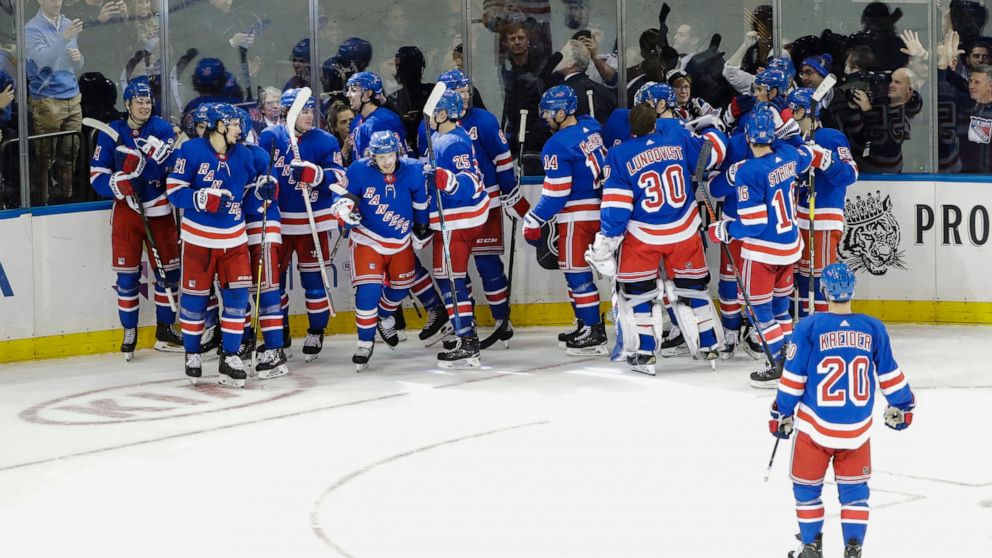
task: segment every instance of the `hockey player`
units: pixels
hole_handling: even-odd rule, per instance
[[[155,349],[168,352],[182,352],[182,340],[173,325],[177,316],[171,305],[177,301],[180,263],[178,233],[172,207],[165,195],[164,180],[171,160],[175,139],[172,127],[166,120],[152,115],[153,95],[146,77],[131,79],[123,93],[128,118],[111,122],[110,126],[119,134],[117,142],[106,134],[99,134],[91,163],[90,183],[97,193],[114,199],[111,221],[112,266],[117,275],[116,285],[119,315],[124,332],[121,350],[130,361],[136,348],[139,310],[140,271],[142,248],[147,247],[150,265],[155,276],[154,291],[157,324]],[[162,269],[151,255],[153,243],[157,250]]]
[[[358,160],[349,167],[346,175],[347,193],[334,203],[332,210],[345,225],[354,227],[350,235],[352,283],[356,288],[355,305],[358,346],[352,360],[359,372],[365,369],[373,352],[377,326],[380,316],[390,316],[406,297],[414,279],[414,255],[411,238],[415,230],[420,237],[428,236],[427,195],[421,163],[400,156],[400,146],[394,133],[386,131],[372,133],[369,146],[371,157]],[[382,334],[390,347],[398,342],[394,332]]]
[[[284,326],[284,349],[292,342],[289,333],[289,299],[285,291],[290,264],[295,252],[300,280],[306,299],[308,327],[302,350],[308,362],[316,358],[322,348],[324,332],[330,317],[329,297],[322,279],[317,254],[303,196],[309,196],[325,267],[330,266],[328,233],[337,228],[337,220],[331,211],[332,191],[344,177],[339,144],[332,134],[315,127],[315,103],[312,96],[306,103],[294,125],[298,140],[299,159],[295,157],[289,138],[288,123],[271,126],[262,132],[259,145],[266,153],[272,153],[274,158],[274,174],[279,180],[279,207],[282,229],[282,240],[280,256],[280,284],[283,289],[282,302]],[[286,112],[301,92],[300,88],[284,91],[280,102]]]
[[[750,375],[754,387],[772,387],[781,374],[782,355],[781,350],[792,330],[792,321],[789,308],[793,287],[793,264],[799,259],[801,246],[794,218],[793,193],[798,175],[808,170],[811,165],[826,170],[830,164],[830,153],[814,145],[797,149],[785,143],[778,144],[773,152],[772,145],[775,140],[776,121],[772,108],[760,103],[752,112],[745,126],[745,133],[753,158],[740,163],[735,175],[738,205],[738,220],[724,219],[710,225],[708,230],[711,241],[727,243],[734,239],[741,239],[742,280],[759,323],[753,324],[768,346],[768,368]]]
[[[431,139],[432,152],[430,159],[436,167],[428,169],[435,188],[430,197],[430,226],[434,230],[433,247],[434,276],[438,279],[450,322],[454,324],[457,341],[456,345],[438,354],[438,366],[445,368],[478,368],[480,351],[473,310],[468,290],[467,268],[470,255],[482,226],[488,218],[490,209],[490,198],[484,187],[475,157],[472,141],[467,132],[456,123],[463,112],[462,97],[453,91],[445,91],[438,102],[434,114],[430,116],[430,124],[434,132]]]
[[[876,385],[889,403],[883,415],[886,426],[901,431],[912,424],[916,399],[906,378],[893,357],[888,334],[883,324],[875,318],[852,312],[851,303],[855,288],[855,276],[844,263],[834,263],[824,268],[820,284],[829,309],[798,323],[787,352],[785,367],[771,411],[769,429],[774,436],[787,439],[794,430],[798,431],[793,447],[791,469],[801,545],[797,551],[788,553],[790,558],[822,558],[822,529],[824,521],[824,507],[821,497],[826,470],[832,460],[841,508],[840,515],[846,558],[860,558],[869,516],[869,482],[871,473],[870,433]]]
[[[221,319],[222,342],[219,368],[221,384],[243,388],[246,378],[245,366],[238,354],[244,327],[249,288],[252,283],[242,202],[246,186],[256,178],[254,160],[247,148],[236,143],[241,131],[236,109],[227,104],[214,104],[208,110],[208,128],[205,137],[185,142],[179,152],[167,183],[168,198],[175,206],[184,210],[182,222],[183,260],[181,318],[186,356],[186,374],[194,384],[202,376],[201,339],[209,291],[215,279],[219,282],[224,307]]]
[[[621,311],[619,318],[623,325],[638,333],[639,342],[636,347],[625,347],[627,361],[635,371],[653,374],[661,310],[653,308],[662,289],[676,302],[680,325],[698,341],[693,343],[709,361],[716,360],[719,344],[714,328],[714,309],[707,293],[709,274],[699,230],[701,222],[690,184],[703,144],[708,141],[714,145],[706,164],[709,168],[719,165],[725,152],[725,141],[721,134],[710,131],[704,137],[693,134],[683,126],[675,111],[677,104],[675,91],[666,84],[651,84],[637,94],[639,104],[630,113],[631,129],[636,138],[611,149],[607,161],[607,178],[603,195],[601,228],[587,256],[590,263],[605,275],[617,277],[617,296],[622,298],[631,312]],[[665,268],[666,284],[658,282],[660,265]],[[619,259],[614,263],[614,254],[619,247]]]
[[[269,379],[288,374],[287,360],[283,348],[284,343],[279,266],[279,254],[282,241],[280,216],[278,204],[278,179],[269,174],[272,164],[269,154],[258,146],[247,143],[248,134],[252,129],[250,115],[243,109],[238,109],[241,132],[239,143],[247,148],[252,154],[257,178],[248,185],[244,199],[243,209],[245,217],[253,281],[245,323],[245,329],[239,354],[243,360],[251,357],[251,353],[256,350],[253,324],[253,311],[258,313],[258,324],[265,344],[258,348],[257,366],[254,371],[259,379]],[[257,298],[259,307],[253,306]],[[255,273],[261,268],[261,276]]]
[[[512,325],[508,319],[509,294],[508,283],[501,257],[504,251],[503,217],[500,207],[513,219],[522,219],[531,206],[517,188],[510,149],[496,116],[484,109],[472,106],[472,82],[461,70],[451,70],[440,75],[437,81],[445,83],[448,89],[461,95],[465,111],[458,124],[466,130],[472,140],[477,160],[490,201],[490,212],[486,222],[481,229],[472,248],[472,253],[496,327],[495,338],[507,342],[513,335]]]
[[[373,72],[361,71],[349,77],[346,83],[346,94],[351,108],[355,114],[350,133],[353,140],[355,159],[366,157],[371,136],[374,132],[384,130],[396,133],[403,155],[408,152],[404,125],[400,117],[390,109],[384,107],[385,97],[381,78]]]
[[[366,152],[372,134],[378,131],[389,131],[397,136],[401,156],[408,153],[404,126],[400,117],[382,105],[384,101],[382,81],[375,73],[362,71],[355,74],[347,80],[347,95],[351,107],[355,112],[356,116],[352,123],[351,132],[356,160],[368,156]],[[448,316],[429,272],[415,256],[416,277],[412,289],[413,293],[421,303],[427,314],[426,323],[418,336],[426,347],[431,347],[452,331],[452,327],[448,322]],[[390,316],[381,322],[385,330],[397,327],[396,320]],[[426,154],[426,136],[420,145]],[[396,318],[403,316],[400,307],[396,314]]]
[[[566,84],[551,88],[543,94],[539,104],[541,117],[554,133],[541,151],[546,176],[540,200],[524,217],[523,234],[528,243],[535,244],[541,240],[541,228],[552,219],[558,219],[558,266],[564,273],[577,324],[575,330],[559,336],[559,341],[564,342],[567,355],[607,355],[607,337],[599,310],[600,298],[586,255],[586,249],[594,240],[599,229],[601,193],[606,152],[599,123],[588,117],[577,119],[575,115],[578,103],[575,91]]]
[[[802,253],[795,278],[796,286],[796,297],[801,301],[798,305],[798,318],[805,317],[809,313],[808,293],[812,292],[815,297],[814,311],[824,311],[827,303],[819,286],[821,272],[825,266],[837,261],[837,253],[845,222],[844,211],[847,188],[857,181],[859,171],[845,136],[837,130],[821,127],[819,119],[819,105],[813,98],[814,88],[799,88],[790,93],[788,102],[794,118],[800,125],[803,137],[830,151],[834,162],[827,171],[815,170],[811,176],[805,176],[798,191],[797,219],[803,244],[807,247]],[[810,247],[815,250],[812,267],[814,284],[810,288]],[[812,244],[810,238],[810,229],[814,231]],[[813,202],[813,215],[811,220],[811,197]]]

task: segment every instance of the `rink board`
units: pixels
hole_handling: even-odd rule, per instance
[[[992,289],[983,283],[992,271],[988,248],[992,235],[989,210],[992,205],[992,191],[984,183],[911,181],[861,181],[848,192],[848,223],[840,256],[858,271],[858,308],[889,321],[919,322],[992,323]],[[34,216],[27,213],[0,221],[0,317],[0,362],[116,351],[120,341],[113,272],[111,268],[109,209]],[[512,297],[515,326],[570,324],[572,316],[560,272],[549,272],[537,266],[532,248],[518,238]],[[347,248],[340,249],[329,272],[338,318],[331,320],[330,333],[354,332]],[[155,311],[148,292],[150,270],[144,265],[140,308],[141,346],[151,345]],[[299,336],[305,331],[304,306],[297,279],[289,280],[293,332]],[[412,328],[421,323],[407,300],[407,313]],[[608,301],[609,281],[598,280],[603,299]],[[541,194],[538,187],[529,187],[527,195],[533,201]],[[481,283],[475,277],[476,297],[482,303]],[[482,325],[491,323],[487,310],[480,313]],[[709,260],[716,261],[716,249],[709,247]],[[430,262],[429,250],[421,253],[422,261]]]

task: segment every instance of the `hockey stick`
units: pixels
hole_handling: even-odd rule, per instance
[[[511,230],[510,251],[508,260],[507,281],[507,320],[509,320],[512,306],[510,302],[510,298],[512,294],[512,284],[515,259],[516,233],[517,218],[513,217],[510,222]],[[520,189],[523,172],[522,163],[523,148],[526,134],[526,121],[528,113],[528,109],[520,109],[520,120],[517,163],[518,167],[516,179],[516,188],[518,195],[522,195]],[[489,336],[480,342],[480,349],[486,349],[491,346],[498,340],[499,331],[498,329]]]
[[[257,370],[257,343],[259,334],[258,327],[260,320],[260,298],[262,290],[262,277],[263,265],[268,255],[266,243],[267,227],[267,215],[269,204],[269,200],[264,200],[263,205],[261,248],[258,266],[256,285],[256,293],[254,309],[254,314],[252,318],[253,347],[252,356],[252,371]],[[272,143],[269,154],[270,160],[267,176],[271,176],[274,163],[275,142]],[[269,273],[273,272],[270,265]]]
[[[448,268],[448,278],[453,306],[456,329],[456,334],[462,330],[457,294],[454,276],[453,262],[450,253],[450,236],[445,224],[444,211],[442,200],[442,193],[438,190],[436,199],[442,242],[443,257]],[[428,153],[431,170],[436,169],[436,161],[430,125],[430,120],[434,115],[438,102],[447,88],[443,81],[438,81],[425,104],[423,113],[425,121],[425,133],[428,144]]]
[[[776,441],[775,441],[769,462],[764,478],[764,482],[768,482],[779,443],[782,438],[776,437]]]
[[[166,278],[164,269],[162,266],[160,255],[143,204],[136,194],[131,196],[133,202],[137,207],[142,220],[152,259],[155,265],[156,279],[161,282],[166,294],[170,308],[174,312],[178,312],[178,306],[176,302],[175,295]],[[82,119],[82,124],[92,128],[96,129],[110,137],[116,144],[120,145],[120,138],[117,132],[107,124],[101,121],[88,117]]]
[[[247,48],[239,46],[238,48],[243,81],[246,92],[246,101],[253,101],[250,72],[247,57]]]
[[[773,366],[775,362],[766,339],[760,327],[758,318],[744,284],[739,270],[728,245],[721,242],[724,254],[730,263],[740,292],[743,296],[748,316],[754,326],[769,364]],[[703,145],[700,151],[694,175],[697,185],[697,191],[702,193],[704,202],[711,222],[717,222],[713,202],[702,179],[713,147],[708,140]]]
[[[809,202],[809,268],[808,291],[808,310],[807,315],[813,315],[815,311],[815,290],[814,286],[815,264],[815,203],[816,199],[815,184],[815,175],[816,169],[811,168],[809,172],[809,183],[810,187]],[[837,82],[836,77],[832,74],[828,74],[814,92],[811,99],[816,104],[810,107],[811,112],[815,111],[816,107]],[[810,134],[810,140],[812,141],[814,130]],[[815,119],[812,113],[809,118]]]
[[[302,188],[301,193],[305,206],[322,280],[325,287],[325,292],[329,307],[330,316],[335,318],[336,314],[331,293],[331,286],[327,273],[313,211],[308,188]],[[290,141],[290,145],[294,160],[301,160],[295,124],[306,103],[311,97],[312,93],[309,87],[303,87],[299,91],[286,116],[286,125]]]

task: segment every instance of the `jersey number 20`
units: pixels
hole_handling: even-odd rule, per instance
[[[872,369],[870,361],[867,356],[860,355],[847,362],[840,357],[831,356],[823,358],[817,366],[817,373],[827,377],[819,384],[817,392],[817,404],[822,407],[842,407],[849,401],[860,408],[864,406],[870,401],[871,391],[870,375]],[[847,379],[847,389],[837,386],[846,375]]]
[[[652,170],[644,173],[638,178],[638,186],[644,190],[645,198],[641,203],[641,207],[648,212],[657,212],[666,202],[674,208],[681,208],[687,200],[685,182],[681,165],[673,164],[665,168],[662,174]]]

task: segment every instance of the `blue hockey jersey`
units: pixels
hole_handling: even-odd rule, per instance
[[[862,314],[817,313],[799,321],[793,332],[776,398],[777,409],[785,416],[795,414],[795,429],[808,434],[817,444],[828,448],[855,449],[862,446],[869,438],[876,385],[890,404],[905,409],[914,399],[908,383],[892,355],[889,337],[884,325],[878,319]]]
[[[359,159],[347,169],[347,191],[358,200],[355,207],[361,216],[361,223],[352,230],[351,239],[354,243],[374,247],[377,253],[388,255],[397,253],[409,246],[412,229],[415,223],[428,224],[428,201],[422,164],[418,161],[402,157],[397,160],[397,169],[393,174],[385,175],[376,167],[372,159]]]
[[[603,136],[605,145],[608,150],[624,142],[633,138],[630,127],[629,118],[630,109],[618,109],[613,110],[603,127]]]
[[[246,227],[242,207],[246,186],[257,177],[254,157],[245,145],[231,145],[225,154],[216,153],[206,138],[196,138],[183,143],[176,158],[174,167],[167,180],[167,195],[172,204],[184,210],[181,226],[181,240],[197,246],[222,249],[235,247],[247,243]],[[217,213],[201,212],[194,207],[194,193],[198,190],[208,188],[229,190],[233,195],[233,202],[227,210]]]
[[[281,224],[278,200],[269,203],[266,212],[264,203],[255,193],[256,182],[252,182],[246,190],[243,207],[247,229],[248,241],[249,246],[261,244],[263,240],[263,211],[265,214],[265,242],[272,244],[281,244]],[[269,173],[270,160],[268,152],[256,145],[244,144],[252,153],[256,175],[261,176]]]
[[[600,217],[601,189],[604,178],[603,168],[606,160],[606,150],[604,146],[599,123],[589,116],[579,117],[577,124],[558,131],[546,142],[541,152],[545,175],[541,198],[529,213],[543,223],[557,216],[558,223],[585,221],[598,221]]]
[[[814,184],[816,195],[814,220],[815,218],[817,231],[832,230],[843,231],[845,222],[844,213],[847,187],[857,182],[859,172],[857,164],[854,159],[847,138],[836,129],[821,128],[814,133],[813,139],[816,144],[831,151],[832,161],[826,172],[816,169],[814,173]],[[810,191],[808,187],[798,189],[797,219],[800,229],[809,229],[809,199]]]
[[[710,192],[713,197],[723,198],[722,217],[727,218],[738,219],[737,205],[737,194],[736,171],[740,166],[735,169],[730,169],[734,164],[752,158],[753,156],[743,131],[739,131],[728,139],[726,157],[717,174],[709,182]],[[784,140],[776,140],[773,144],[773,149],[777,149],[782,144]],[[792,143],[791,140],[785,140],[784,143]]]
[[[802,247],[794,217],[793,195],[798,175],[807,171],[812,162],[812,156],[806,148],[797,149],[788,144],[779,142],[773,151],[760,157],[748,159],[739,169],[736,176],[738,208],[739,219],[729,222],[728,231],[733,238],[742,239],[742,258],[774,265],[788,265],[798,261]]]
[[[629,233],[646,244],[663,245],[678,243],[698,234],[701,223],[690,180],[699,158],[701,148],[706,141],[715,142],[708,166],[719,165],[726,150],[722,134],[709,133],[706,139],[692,133],[674,119],[659,120],[656,132],[632,139],[611,149],[607,161],[607,179],[603,193],[601,228],[603,236],[614,237]]]
[[[440,230],[440,218],[438,214],[438,195],[442,196],[441,203],[444,209],[445,226],[449,230],[467,229],[481,226],[488,218],[491,200],[485,189],[475,156],[473,143],[467,132],[458,125],[452,130],[443,134],[435,132],[432,136],[432,141],[436,165],[455,174],[458,184],[454,191],[449,193],[440,193],[432,184],[428,184],[430,191],[429,203],[430,209],[430,227],[435,230]]]
[[[158,217],[172,214],[172,207],[167,199],[164,183],[168,167],[172,165],[175,158],[175,153],[161,165],[146,157],[144,169],[139,177],[131,181],[136,195],[141,202],[148,217]],[[90,182],[95,191],[102,196],[110,198],[115,197],[110,187],[110,176],[120,169],[120,159],[115,150],[118,145],[107,134],[99,133],[90,166]],[[137,130],[131,129],[124,119],[114,121],[109,124],[119,135],[119,144],[134,149],[139,149],[147,138],[154,137],[168,144],[175,144],[175,136],[171,125],[161,117],[152,116],[146,124]]]
[[[288,131],[284,124],[267,127],[260,136],[259,145],[266,153],[272,152],[274,157],[273,174],[280,182],[279,195],[279,206],[283,235],[311,235],[306,207],[303,197],[306,189],[293,178],[290,164],[293,158]],[[323,169],[323,181],[310,191],[310,200],[318,233],[336,229],[339,223],[329,210],[334,197],[331,190],[344,178],[344,171],[339,143],[333,135],[323,130],[313,128],[298,137],[299,154],[301,159],[315,164]]]
[[[405,127],[398,115],[386,107],[379,107],[366,116],[357,113],[351,124],[350,132],[354,145],[354,160],[368,156],[367,151],[372,134],[379,131],[391,131],[397,136],[402,154],[406,154],[408,150]]]

